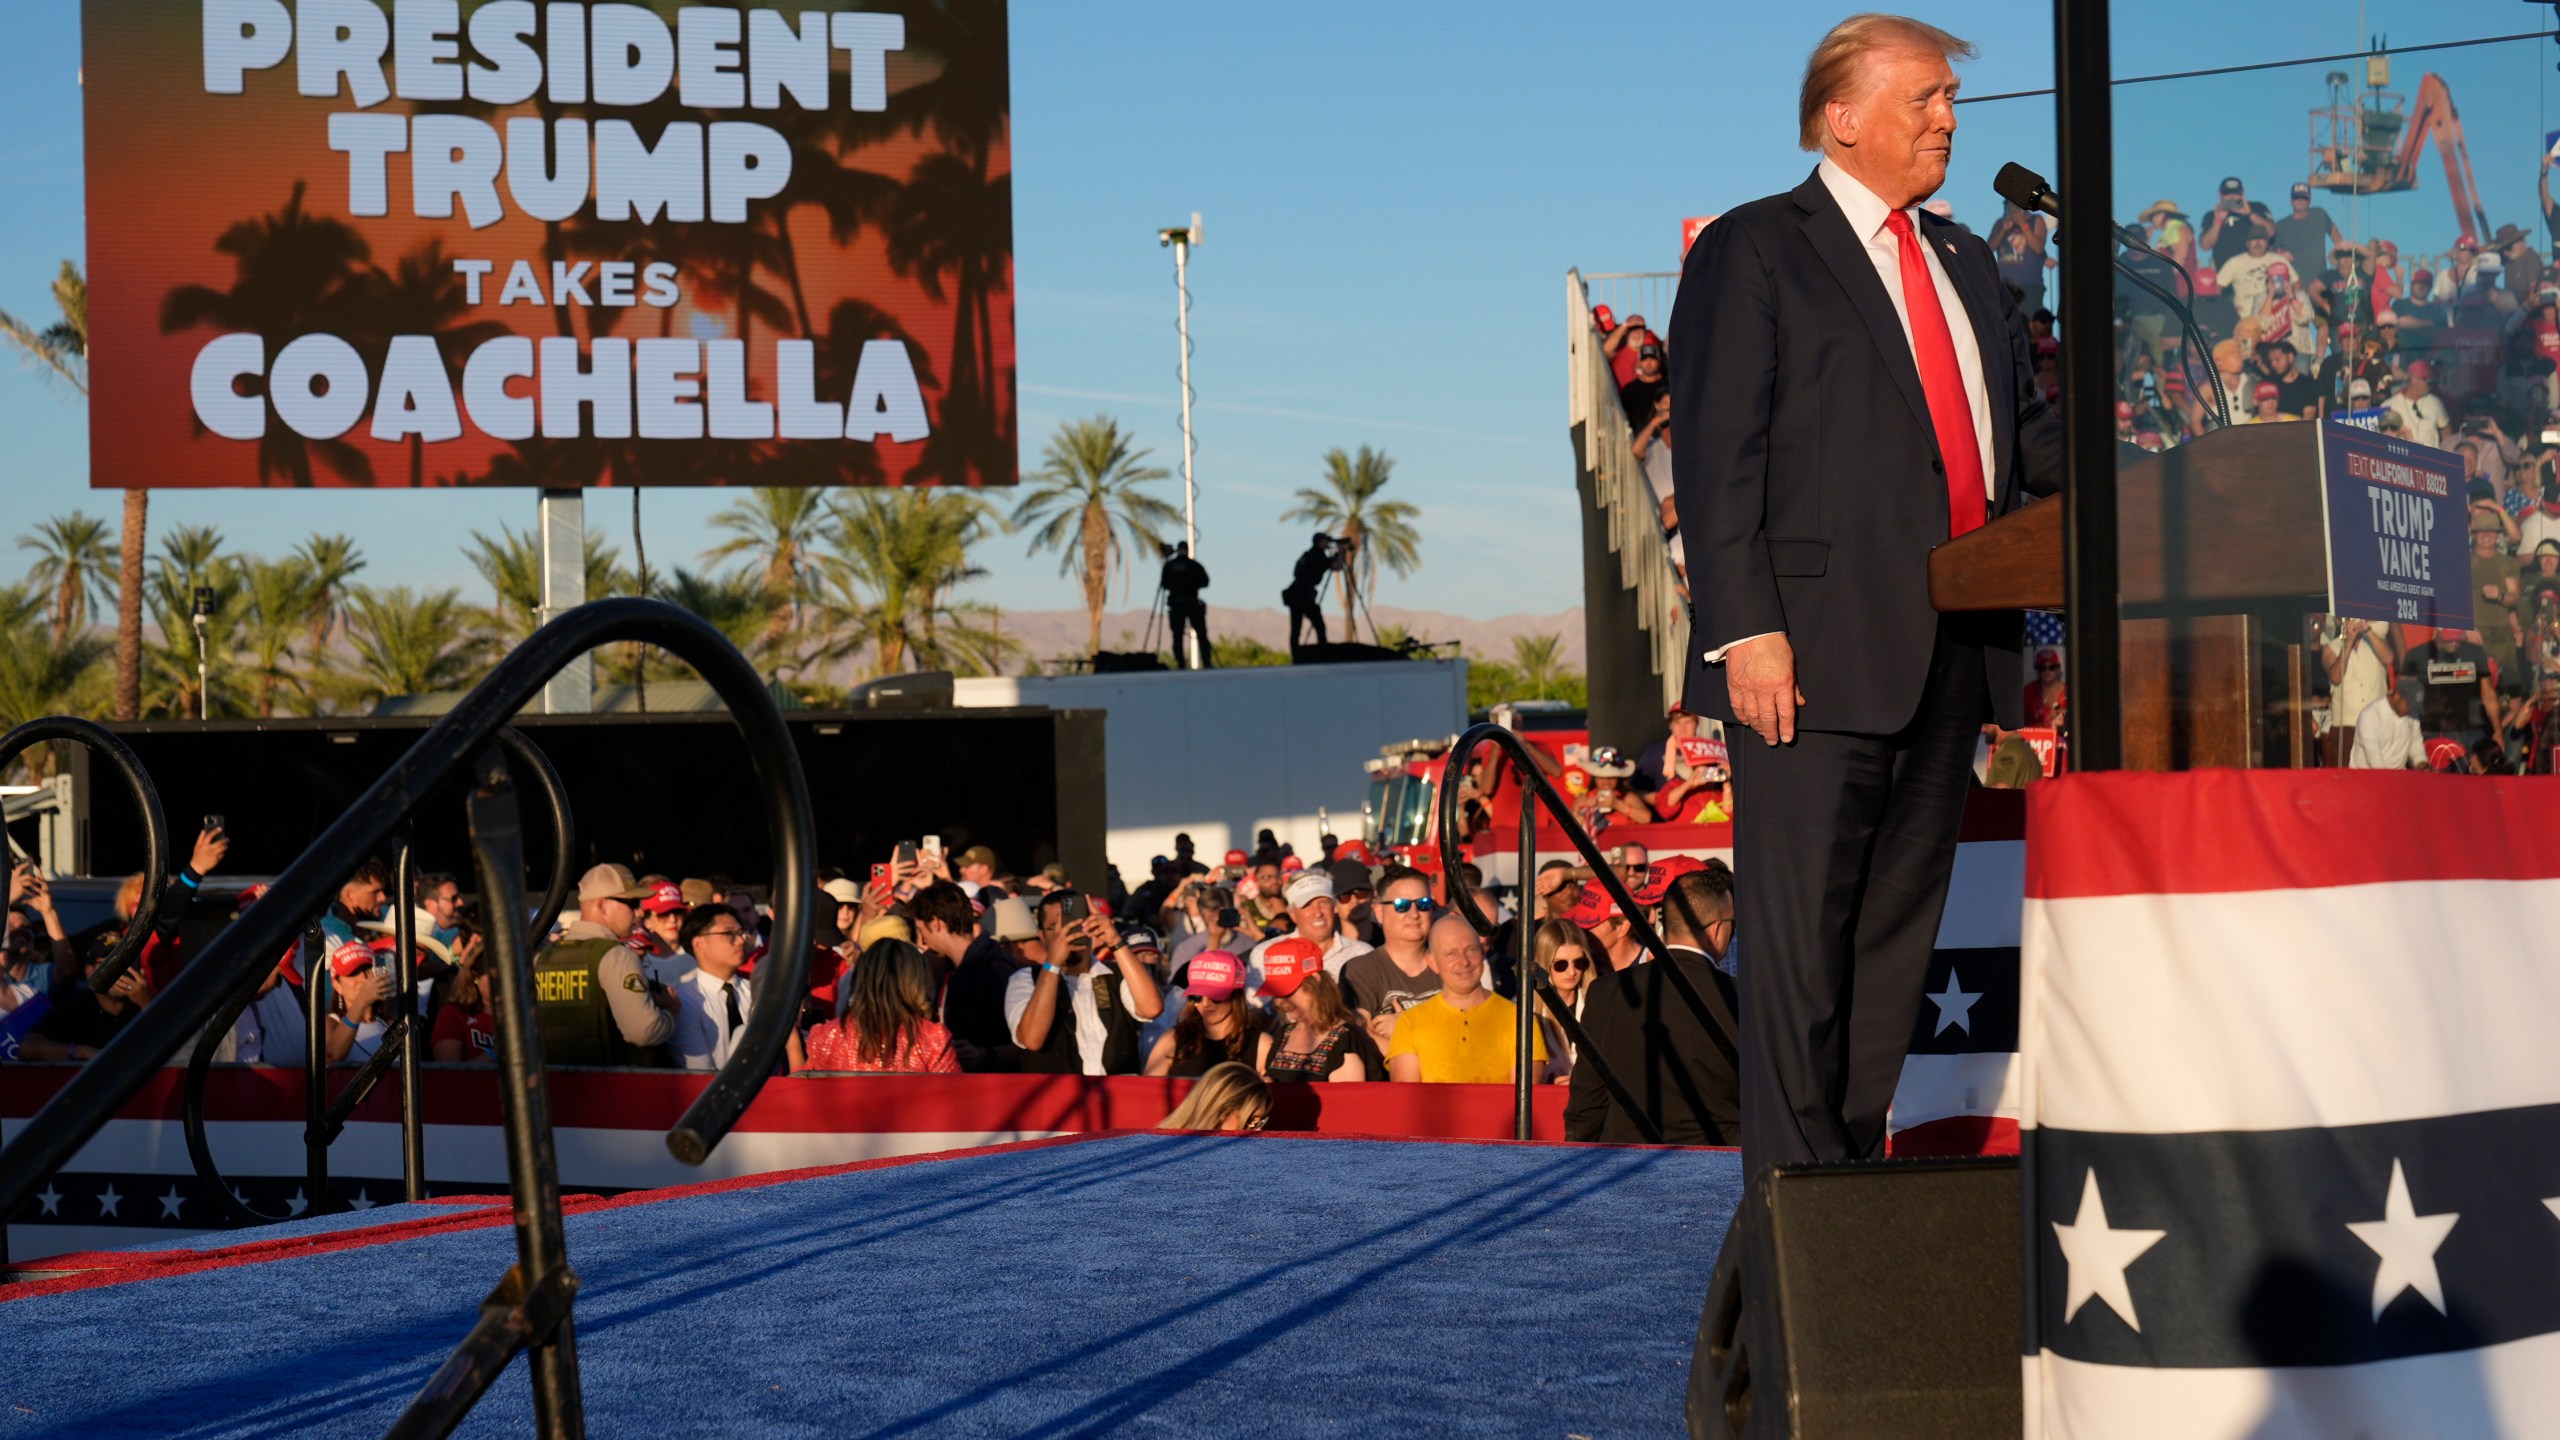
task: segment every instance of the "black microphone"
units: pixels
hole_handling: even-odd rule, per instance
[[[2040,212],[2060,220],[2061,214],[2057,198],[2043,177],[2014,162],[2004,164],[1995,177],[1993,184],[1995,191],[2005,200],[2023,210]]]

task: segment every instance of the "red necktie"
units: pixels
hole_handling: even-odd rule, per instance
[[[1985,524],[1987,503],[1977,432],[1948,325],[1932,275],[1906,212],[1897,210],[1888,213],[1887,226],[1898,237],[1901,285],[1914,342],[1915,356],[1943,465],[1950,507],[1950,539]]]

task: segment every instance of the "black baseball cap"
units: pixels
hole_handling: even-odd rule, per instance
[[[2245,187],[2240,178],[2235,176],[2227,176],[2220,183],[2220,193],[2225,194],[2243,193]]]
[[[2290,189],[2290,195],[2294,198],[2309,198],[2311,194],[2311,189],[2307,182],[2295,182]]]

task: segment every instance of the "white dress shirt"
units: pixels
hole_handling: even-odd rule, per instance
[[[1994,470],[1994,444],[1983,356],[1968,310],[1943,264],[1941,251],[1952,255],[1953,242],[1941,239],[1933,246],[1916,207],[1906,209],[1932,279],[1956,356],[1973,421],[1987,503],[1997,496],[1997,477]],[[1899,239],[1886,224],[1892,207],[1827,156],[1818,165],[1817,174],[1842,211],[1869,258],[1901,324],[1906,345],[1912,345],[1915,369],[1918,359],[1909,310],[1903,290]],[[1719,664],[1733,646],[1762,636],[1738,637],[1704,655],[1708,664]]]
[[[686,971],[671,987],[679,1002],[670,1043],[682,1067],[691,1070],[717,1070],[727,1061],[753,1012],[751,981],[742,974],[725,983],[703,968]],[[724,984],[735,985],[741,1023],[734,1033],[729,1029]]]

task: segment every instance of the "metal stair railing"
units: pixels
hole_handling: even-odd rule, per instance
[[[471,837],[480,890],[493,916],[524,913],[522,842],[514,784],[496,736],[553,676],[591,649],[618,641],[654,644],[691,663],[719,695],[742,732],[769,826],[777,927],[759,978],[786,1002],[756,1006],[735,1052],[665,1137],[675,1159],[698,1166],[729,1131],[782,1059],[807,974],[814,917],[814,819],[799,759],[775,701],[746,659],[707,622],[663,602],[620,597],[579,606],[539,629],[507,656],[278,878],[263,899],[233,923],[0,1149],[0,1214],[13,1210],[59,1169],[244,986],[268,968],[300,919],[323,909],[350,856],[377,853],[406,828],[424,799],[451,779],[468,776]],[[530,1351],[536,1431],[546,1438],[584,1435],[572,1315],[577,1278],[568,1266],[530,948],[512,923],[488,931],[497,996],[499,1065],[518,1259],[483,1303],[479,1320],[388,1432],[400,1437],[449,1435],[520,1349]]]
[[[1679,699],[1686,678],[1690,609],[1679,592],[1669,547],[1661,531],[1658,502],[1632,449],[1633,432],[1620,405],[1613,372],[1592,319],[1590,283],[1577,269],[1566,276],[1567,299],[1569,423],[1581,429],[1582,465],[1593,476],[1596,501],[1607,522],[1609,547],[1619,558],[1621,584],[1637,596],[1637,616],[1648,637],[1650,662],[1661,683],[1665,708]],[[1646,290],[1668,290],[1669,275],[1591,276],[1637,283]]]
[[[1525,902],[1534,890],[1537,811],[1543,806],[1629,922],[1631,932],[1731,1061],[1738,1055],[1738,1038],[1728,1017],[1721,1016],[1671,957],[1668,948],[1566,802],[1538,771],[1527,745],[1508,728],[1488,722],[1475,725],[1459,736],[1448,754],[1447,774],[1461,774],[1476,747],[1490,743],[1503,752],[1521,783],[1518,893]],[[1521,995],[1515,1069],[1516,1139],[1532,1139],[1534,1020],[1531,996],[1543,1001],[1577,1048],[1576,1066],[1591,1065],[1648,1143],[1662,1143],[1662,1133],[1623,1081],[1588,1043],[1579,1025],[1532,962],[1535,918],[1524,903],[1519,913]],[[1478,906],[1465,881],[1458,786],[1443,785],[1439,794],[1441,859],[1451,906],[1481,936],[1490,937],[1498,926]],[[1597,955],[1590,984],[1603,978]]]
[[[416,946],[411,843],[405,836],[397,842],[394,863],[396,988],[408,999],[389,1024],[377,1048],[332,1101],[327,1098],[328,1065],[322,1046],[306,1036],[305,1188],[310,1198],[305,1214],[327,1213],[339,1207],[330,1202],[328,1153],[356,1110],[395,1064],[400,1068],[404,1199],[425,1199],[421,1051],[428,1039],[418,1019],[413,969]],[[264,1225],[299,1216],[266,1214],[249,1206],[229,1185],[211,1152],[204,1103],[214,1057],[240,1016],[262,991],[266,971],[259,973],[197,1038],[182,1086],[182,1124],[191,1164],[218,1207],[240,1226]],[[564,787],[548,758],[522,731],[510,726],[496,737],[508,756],[537,782],[553,830],[553,862],[548,894],[530,922],[527,944],[536,948],[569,894],[575,850],[574,826]],[[322,1038],[334,979],[313,926],[305,928],[304,955],[319,957],[306,974],[306,1016],[322,1016]]]
[[[142,890],[136,912],[111,952],[89,968],[86,981],[94,993],[105,994],[129,971],[150,939],[168,880],[169,846],[165,814],[155,786],[134,752],[117,736],[94,722],[69,715],[33,718],[0,736],[0,771],[34,745],[58,740],[80,744],[107,762],[129,789],[140,813],[145,853]],[[21,1195],[0,1206],[0,1215],[11,1212]]]

